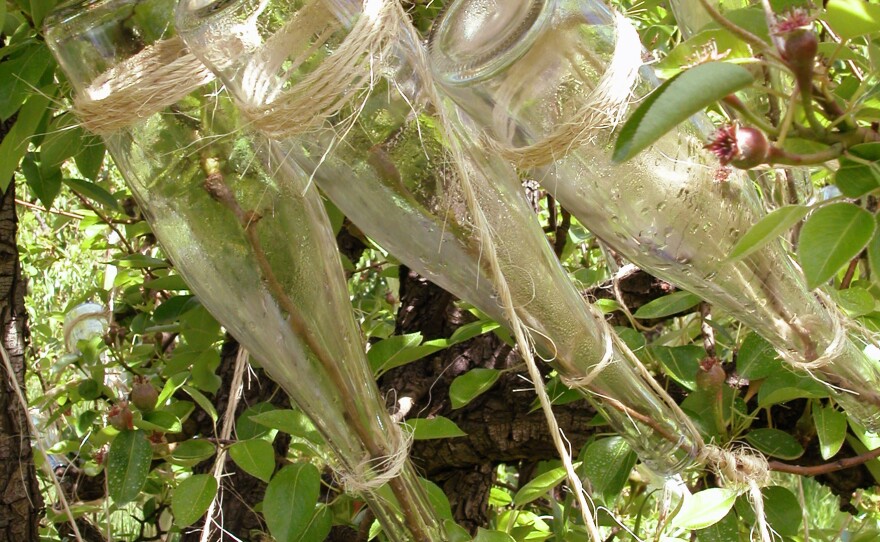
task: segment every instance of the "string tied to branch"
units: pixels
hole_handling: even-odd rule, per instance
[[[393,447],[385,456],[377,457],[365,456],[362,461],[350,468],[336,468],[335,476],[346,492],[357,494],[373,493],[388,482],[398,477],[406,465],[413,439],[412,433],[401,429],[400,425],[394,424],[389,427],[389,441]]]

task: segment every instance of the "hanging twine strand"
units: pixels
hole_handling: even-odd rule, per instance
[[[642,65],[640,39],[634,26],[623,15],[615,13],[616,39],[615,48],[610,64],[596,87],[585,99],[585,104],[573,116],[574,122],[561,124],[549,135],[530,145],[514,147],[501,142],[494,138],[483,138],[482,142],[488,149],[521,168],[528,169],[550,164],[574,148],[591,143],[600,131],[613,130],[623,118],[630,102],[632,91],[639,79],[638,72]]]
[[[586,304],[598,325],[604,346],[603,355],[601,359],[588,373],[581,375],[560,372],[559,379],[563,384],[572,389],[580,389],[589,390],[590,385],[611,363],[615,362],[614,351],[613,330],[605,322],[604,317],[590,304]]]
[[[177,36],[155,43],[98,76],[87,88],[74,99],[74,110],[84,128],[97,135],[107,135],[147,118],[174,104],[195,90],[213,80],[213,75],[195,56],[190,53],[181,39]]]

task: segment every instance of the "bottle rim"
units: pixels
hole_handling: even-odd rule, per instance
[[[554,10],[556,0],[504,0],[502,9],[512,9],[516,12],[505,21],[499,31],[489,36],[472,31],[473,40],[452,39],[462,37],[462,19],[467,12],[477,11],[487,0],[458,0],[447,5],[432,28],[428,41],[428,50],[432,71],[441,83],[449,85],[461,85],[488,78],[507,67],[525,54],[546,25]]]

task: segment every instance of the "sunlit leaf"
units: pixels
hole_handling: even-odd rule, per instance
[[[846,436],[847,426],[846,415],[836,409],[832,406],[822,406],[814,403],[812,411],[813,418],[820,444],[820,451],[823,459],[827,460],[834,456],[841,448]]]
[[[254,439],[236,442],[228,450],[230,455],[235,462],[241,469],[255,477],[268,483],[270,480],[275,469],[275,452],[273,446],[265,440],[261,439]]]
[[[198,474],[185,479],[174,489],[171,500],[171,507],[175,524],[180,527],[184,527],[194,524],[207,511],[218,490],[217,480],[210,474]]]
[[[751,431],[745,435],[746,440],[757,449],[767,455],[791,460],[796,459],[804,454],[804,449],[794,437],[783,431],[772,428],[759,428]]]
[[[791,228],[807,214],[810,208],[800,205],[788,205],[775,210],[762,218],[749,229],[737,242],[731,250],[728,260],[735,260],[745,257],[762,248],[767,244],[778,238],[782,234]]]
[[[475,368],[455,378],[451,384],[449,389],[449,393],[453,409],[461,408],[470,402],[475,398],[490,389],[501,375],[500,371],[495,369],[479,368]]]
[[[829,0],[826,5],[826,12],[823,19],[837,35],[844,39],[850,39],[862,35],[880,31],[880,6],[861,0]]]
[[[463,431],[452,421],[447,418],[440,416],[436,416],[432,418],[415,418],[407,420],[405,423],[412,431],[414,440],[424,440],[448,438],[467,436],[467,434]]]
[[[798,252],[798,258],[807,280],[808,287],[812,289],[832,278],[842,266],[846,265],[864,249],[874,234],[876,225],[873,215],[864,209],[850,203],[841,202],[828,205],[817,210],[808,217],[801,230]]]
[[[138,497],[149,475],[153,453],[151,445],[144,431],[123,431],[118,434],[111,444],[107,460],[107,482],[110,495],[116,504],[123,504],[131,501]]]
[[[297,542],[312,520],[318,500],[320,487],[320,473],[314,465],[307,463],[296,463],[285,467],[272,478],[267,488],[263,502],[263,513],[270,532],[277,542]]]
[[[656,299],[642,306],[633,314],[636,318],[645,319],[662,318],[680,313],[688,310],[700,303],[701,299],[697,296],[689,292],[683,291],[678,291]]]
[[[704,529],[722,520],[734,505],[737,494],[736,490],[725,488],[711,488],[694,494],[686,498],[681,510],[673,518],[671,524],[673,528],[694,529]]]

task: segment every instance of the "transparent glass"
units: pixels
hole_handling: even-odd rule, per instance
[[[203,304],[287,392],[300,408],[311,418],[334,453],[341,473],[356,473],[366,460],[383,459],[399,447],[399,434],[386,411],[367,364],[363,341],[353,316],[334,238],[320,196],[304,175],[283,164],[284,174],[272,178],[261,165],[266,157],[254,151],[235,106],[217,83],[210,83],[157,112],[141,110],[131,124],[105,136],[106,144],[163,248]],[[47,20],[47,41],[79,97],[106,98],[108,87],[119,93],[131,90],[105,85],[107,77],[143,82],[144,71],[156,68],[143,61],[157,49],[175,42],[168,19],[175,7],[174,0],[104,0],[69,3]],[[392,541],[443,541],[443,532],[413,468],[407,462],[400,474],[389,482],[397,503],[368,492],[364,495]],[[366,478],[381,476],[378,464],[366,469]]]
[[[761,204],[745,176],[733,171],[725,179],[700,142],[711,127],[704,117],[696,116],[623,165],[610,162],[613,137],[609,130],[597,132],[588,144],[576,144],[547,167],[534,169],[533,174],[557,200],[608,245],[647,271],[707,299],[761,334],[789,360],[811,362],[827,354],[834,358],[813,373],[829,385],[829,392],[855,417],[872,428],[880,428],[880,371],[876,362],[850,341],[840,346],[836,314],[806,289],[802,276],[778,242],[734,263],[727,260],[732,245],[762,216]],[[450,5],[430,38],[431,67],[444,91],[499,143],[516,148],[534,144],[577,117],[605,73],[616,43],[613,16],[602,3],[590,0],[457,0]],[[641,98],[658,83],[647,68],[641,68],[642,82],[634,91]]]
[[[254,123],[273,138],[273,155],[298,163],[363,232],[380,242],[404,263],[496,317],[502,316],[481,253],[479,234],[475,232],[436,117],[421,47],[409,23],[375,15],[391,3],[351,1],[315,1],[304,5],[281,2],[264,3],[244,1],[207,4],[194,0],[180,3],[177,26],[192,51],[219,75],[247,112],[262,107],[274,114],[270,128],[258,116]],[[500,267],[510,285],[520,318],[535,331],[533,338],[564,376],[574,379],[584,376],[604,358],[606,337],[613,335],[605,323],[594,317],[561,268],[525,200],[515,172],[506,163],[485,154],[463,164],[479,194],[499,255]],[[671,401],[663,401],[633,355],[614,338],[614,360],[588,387],[604,404],[607,417],[647,463],[659,471],[676,471],[686,464],[699,437],[688,431],[683,415]],[[311,96],[334,84],[338,93],[353,98],[327,114],[315,109],[315,119],[281,122],[294,114],[274,105],[292,96]],[[387,47],[346,62],[347,48],[364,24],[372,24],[393,36]],[[349,78],[335,77],[343,70]]]

